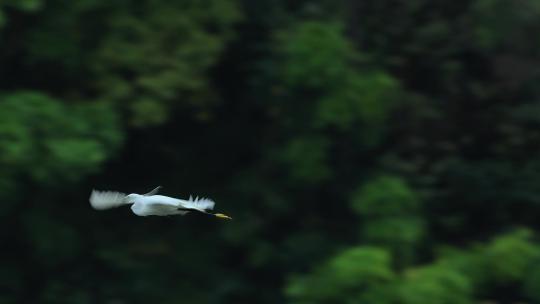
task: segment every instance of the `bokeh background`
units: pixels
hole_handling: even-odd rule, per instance
[[[76,0],[2,0],[0,10],[0,303],[336,303],[401,304],[540,303],[540,157],[540,2],[536,0],[310,0]],[[99,212],[91,209],[87,200],[92,189],[145,193],[160,184],[165,195],[184,198],[191,194],[213,197],[219,211],[235,217],[229,223],[193,213],[183,217],[135,217],[128,208]]]

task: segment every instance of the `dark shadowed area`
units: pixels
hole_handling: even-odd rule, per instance
[[[540,303],[540,2],[536,0],[404,0],[178,0],[0,0],[0,271],[0,303],[129,304],[133,303],[462,304]],[[88,202],[92,189],[144,193],[162,184],[162,194],[185,199],[194,194],[216,200],[216,211],[234,217],[228,222],[193,212],[185,216],[137,217],[128,206],[102,211],[93,210]]]

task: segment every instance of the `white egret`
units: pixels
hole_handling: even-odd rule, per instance
[[[158,215],[156,216],[177,215],[184,215],[191,211],[195,211],[223,219],[233,219],[225,214],[209,212],[214,208],[215,203],[213,200],[206,198],[191,197],[187,200],[179,199],[161,195],[156,195],[161,187],[160,185],[151,191],[145,194],[137,194],[133,193],[128,195],[124,193],[112,191],[101,191],[93,190],[89,199],[92,207],[97,210],[103,210],[130,204],[132,210],[136,215],[141,216]]]

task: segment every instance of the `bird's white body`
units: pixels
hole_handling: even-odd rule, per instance
[[[177,215],[183,215],[191,211],[197,211],[208,214],[208,210],[212,210],[215,204],[212,200],[204,198],[199,199],[198,197],[194,199],[191,197],[187,200],[179,199],[161,195],[155,195],[160,187],[157,188],[148,193],[143,195],[139,194],[133,194],[125,195],[124,193],[108,191],[99,191],[93,190],[90,199],[90,203],[94,209],[101,210],[117,207],[122,205],[131,204],[131,208],[134,214],[141,216],[147,216],[154,215],[158,216]]]
[[[197,201],[191,200],[183,200],[161,195],[150,195],[152,196],[137,195],[134,199],[131,209],[137,215],[142,216],[155,215],[159,216],[174,215],[178,214],[183,215],[190,211],[177,209],[196,209],[199,211],[204,212],[209,209],[213,209],[213,201],[207,200],[209,204],[205,206],[198,206],[193,204]],[[209,206],[211,201],[211,206]]]
[[[134,200],[132,206],[131,204],[131,209],[136,215],[141,216],[155,215],[160,216],[179,214],[185,214],[185,211],[179,211],[178,209],[181,205],[181,200],[165,196],[159,195],[146,196],[138,195]]]

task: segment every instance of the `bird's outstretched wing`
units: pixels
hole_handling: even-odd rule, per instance
[[[93,208],[97,210],[101,210],[108,209],[120,206],[125,204],[126,202],[125,200],[126,194],[120,192],[108,191],[101,191],[93,190],[90,197],[90,203]]]
[[[214,208],[215,204],[216,203],[212,200],[207,198],[197,198],[199,197],[193,198],[191,195],[188,201],[187,199],[186,207],[189,208],[197,209],[202,210],[211,210]]]
[[[143,195],[145,196],[149,196],[157,194],[158,192],[162,187],[163,186],[158,186],[149,192]]]

